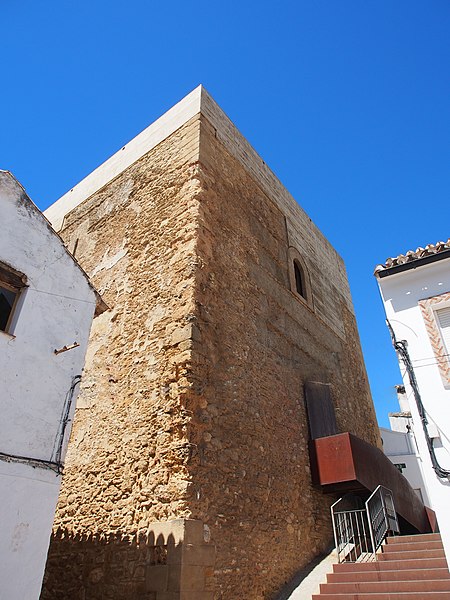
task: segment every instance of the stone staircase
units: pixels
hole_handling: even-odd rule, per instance
[[[327,574],[327,583],[320,585],[320,593],[312,596],[313,600],[450,600],[450,574],[446,560],[440,535],[436,534],[418,535],[387,538],[387,542],[381,548],[382,552],[377,555],[377,561],[371,562],[345,563],[333,565],[333,573]]]

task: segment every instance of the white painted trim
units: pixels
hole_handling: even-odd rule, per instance
[[[68,192],[47,209],[44,213],[56,231],[61,230],[65,215],[101,188],[178,129],[201,110],[202,85],[200,85],[163,115],[102,164]]]

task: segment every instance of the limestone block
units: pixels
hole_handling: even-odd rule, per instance
[[[196,545],[192,544],[185,544],[183,548],[183,564],[187,565],[206,566],[214,566],[215,562],[215,546],[211,544]]]
[[[168,589],[169,575],[169,571],[170,567],[167,565],[155,565],[147,567],[146,572],[146,589],[149,591],[153,591],[157,592],[161,591],[165,591]]]

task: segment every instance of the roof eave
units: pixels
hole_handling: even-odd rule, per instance
[[[442,251],[398,265],[393,266],[389,268],[376,268],[374,274],[377,278],[381,279],[404,271],[411,270],[442,260],[450,258],[450,249]]]

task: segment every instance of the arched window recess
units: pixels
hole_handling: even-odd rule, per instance
[[[289,275],[291,291],[302,301],[312,308],[313,308],[313,301],[309,273],[304,260],[300,253],[294,248],[294,247],[290,247],[288,251],[289,269]]]

